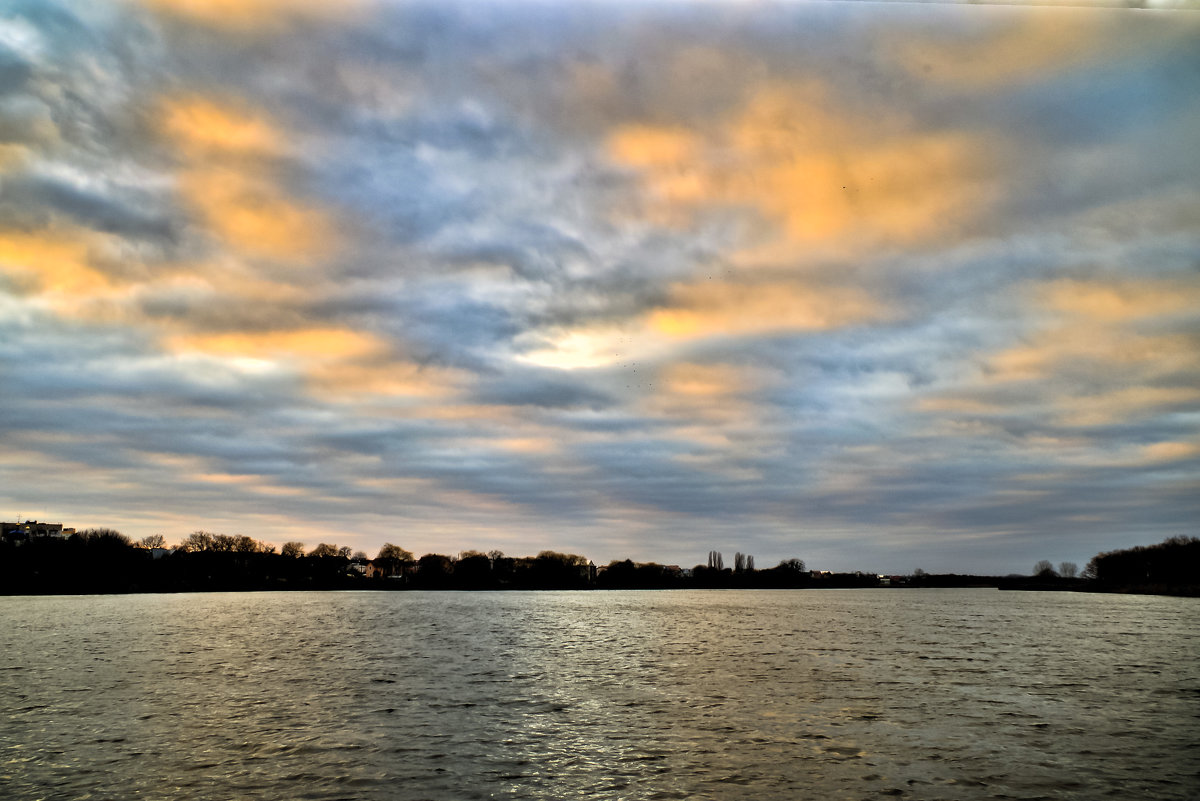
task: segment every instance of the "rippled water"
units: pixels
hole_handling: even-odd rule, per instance
[[[488,798],[933,799],[1192,799],[1200,797],[1200,602],[1195,599],[956,590],[492,593],[290,593],[0,598],[0,797],[7,799],[484,799]]]

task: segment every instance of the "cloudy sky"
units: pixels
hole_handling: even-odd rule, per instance
[[[197,529],[376,550],[386,540],[420,552],[573,550],[601,563],[617,557],[695,565],[712,549],[753,553],[760,567],[794,555],[823,570],[1028,572],[1037,559],[1085,561],[1098,551],[1198,532],[1200,492],[1200,14],[1185,11],[841,2],[307,2],[303,0],[0,1],[0,519],[36,518],[178,540]]]

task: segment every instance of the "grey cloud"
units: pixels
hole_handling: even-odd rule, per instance
[[[0,100],[0,141],[7,143],[33,145],[39,145],[51,138],[56,130],[52,117],[52,109],[45,103],[38,99],[19,92],[15,88],[13,92]]]
[[[501,376],[489,376],[484,379],[481,386],[472,393],[480,403],[562,409],[582,408],[601,410],[615,405],[616,401],[606,393],[588,386],[577,380],[573,381],[565,379],[556,372],[534,369],[516,370],[510,368]]]
[[[32,66],[19,56],[6,48],[0,47],[0,96],[18,93],[22,91],[33,74]]]
[[[381,319],[379,325],[408,346],[419,360],[481,370],[489,353],[498,344],[511,338],[519,330],[508,311],[497,305],[459,295],[455,286],[435,283],[420,288],[418,292],[394,298],[388,317]]]
[[[31,176],[22,176],[4,181],[5,204],[52,208],[86,227],[130,237],[172,240],[176,237],[176,225],[170,218],[153,210],[159,205],[153,196],[133,191],[128,199],[121,199],[78,188],[59,181]]]
[[[532,280],[552,279],[561,269],[562,258],[588,259],[590,255],[582,241],[540,221],[516,221],[513,225],[493,229],[478,237],[454,237],[438,250],[438,255],[450,262],[467,266],[481,264],[488,264],[511,268],[520,277]]]

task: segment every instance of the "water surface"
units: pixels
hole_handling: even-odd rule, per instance
[[[1194,799],[1200,796],[1200,602],[1195,599],[959,590],[801,591],[508,593],[271,593],[0,598],[0,797],[7,799],[871,799]]]

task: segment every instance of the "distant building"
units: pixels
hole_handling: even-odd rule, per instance
[[[75,528],[66,528],[60,523],[45,523],[34,520],[28,520],[24,522],[16,523],[0,522],[0,535],[5,541],[17,544],[37,539],[54,539],[65,540],[75,533]]]
[[[367,561],[362,572],[367,578],[383,578],[405,580],[415,569],[415,563],[406,563],[396,559],[380,559]]]

